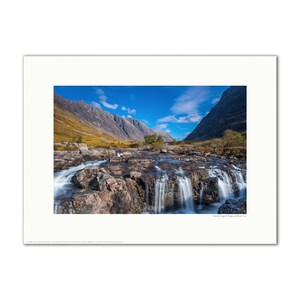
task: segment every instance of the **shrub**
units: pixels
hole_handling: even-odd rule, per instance
[[[77,143],[83,143],[83,141],[82,136],[78,136],[77,138],[74,138],[74,142]]]
[[[245,145],[246,141],[244,136],[240,133],[229,129],[224,132],[223,143],[224,143],[224,147],[245,147]]]
[[[134,142],[130,144],[130,147],[134,148],[138,148],[142,146],[144,144],[141,142]]]
[[[144,137],[145,141],[145,143],[154,147],[155,148],[162,148],[164,144],[164,142],[163,138],[159,135],[152,134],[154,135],[147,135]]]

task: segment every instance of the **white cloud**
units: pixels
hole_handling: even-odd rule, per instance
[[[175,122],[177,121],[177,117],[176,119],[175,115],[171,115],[164,117],[157,120],[157,123],[171,122]]]
[[[129,109],[128,107],[128,113],[132,114],[136,114],[136,110],[134,109]]]
[[[124,106],[123,107],[122,105],[121,110],[126,111],[130,114],[136,114],[136,110],[135,109],[127,108]]]
[[[141,120],[141,121],[148,125],[151,123],[147,120],[145,119],[144,119]]]
[[[175,104],[171,107],[171,111],[176,115],[181,114],[191,114],[199,111],[198,110],[199,104],[207,100],[208,92],[209,91],[205,88],[201,87],[191,87],[193,88],[189,88],[186,92],[176,99],[175,100]]]
[[[169,129],[164,130],[168,133],[171,133],[171,130]]]
[[[99,95],[104,95],[104,91],[103,90],[99,88],[95,88],[95,93]]]
[[[109,104],[109,103],[105,101],[101,101],[101,103],[104,107],[109,108],[114,110],[118,108],[118,104]]]
[[[99,99],[102,101],[106,101],[107,99],[108,98],[104,95],[100,95],[102,96],[99,96]]]
[[[104,107],[112,109],[117,109],[119,105],[117,104],[111,104],[105,101],[101,101],[101,103]]]
[[[107,96],[105,94],[104,90],[99,88],[95,88],[95,92],[98,96],[99,94],[99,99],[102,105],[107,108],[112,109],[114,110],[118,108],[119,105],[117,104],[111,104],[106,101],[107,100]],[[95,101],[94,103],[96,103]]]
[[[210,102],[213,104],[215,104],[219,102],[220,98],[215,98]]]
[[[157,120],[157,123],[163,123],[167,122],[178,123],[191,123],[198,122],[203,118],[197,113],[190,113],[190,114],[183,116],[177,117],[174,115],[170,115]]]
[[[168,124],[158,124],[152,128],[155,130],[160,130],[167,129]]]
[[[132,116],[130,115],[128,115],[127,118],[132,118]]]
[[[95,107],[96,108],[101,109],[101,105],[97,102],[93,101],[92,103],[91,101],[91,105]]]

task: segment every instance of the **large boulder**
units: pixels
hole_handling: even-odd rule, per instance
[[[218,214],[245,214],[247,213],[246,200],[246,199],[239,200],[231,199],[227,199],[224,204],[222,204],[218,211]]]
[[[60,201],[57,211],[57,213],[64,214],[106,214],[110,213],[110,210],[113,204],[113,200],[111,195],[104,193],[106,192],[93,191],[95,192],[88,191],[84,191],[86,192],[77,193],[73,195],[71,199]]]
[[[130,178],[123,179],[121,178],[115,178],[108,174],[99,172],[99,169],[95,168],[87,168],[80,171],[74,176],[72,180],[78,187],[84,188],[87,190],[75,192],[71,198],[58,203],[57,213],[97,214],[133,214],[142,213],[147,209],[147,205],[144,201],[145,196],[143,183],[141,179],[138,179],[140,183]]]
[[[87,189],[93,181],[100,173],[100,168],[98,167],[93,166],[91,167],[87,167],[82,170],[78,171],[72,178],[71,180],[77,187]]]

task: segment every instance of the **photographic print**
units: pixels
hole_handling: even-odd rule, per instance
[[[247,159],[246,155],[247,125],[247,86],[161,86],[54,86],[54,197],[53,207],[55,214],[247,214]]]
[[[24,243],[36,244],[273,244],[277,242],[276,138],[277,106],[276,98],[277,74],[277,56],[227,56],[127,55],[104,56],[24,56]],[[268,177],[261,171],[262,165],[268,172]]]

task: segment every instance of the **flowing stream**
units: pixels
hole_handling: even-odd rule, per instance
[[[206,214],[217,213],[220,206],[228,199],[243,199],[246,195],[246,183],[242,174],[242,170],[233,165],[230,171],[232,177],[234,175],[234,180],[229,177],[228,171],[220,169],[216,166],[208,168],[208,174],[210,178],[217,178],[217,185],[219,193],[219,201],[211,204],[207,206],[202,204],[204,189],[203,184],[200,184],[199,197],[199,205],[197,205],[197,209],[196,211],[193,197],[193,190],[191,180],[185,173],[181,167],[177,170],[173,170],[176,177],[178,192],[178,203],[175,213],[181,213],[188,214],[195,213],[195,211]],[[155,190],[154,213],[159,214],[165,212],[165,206],[166,198],[170,192],[172,193],[171,197],[174,197],[173,193],[170,189],[169,183],[170,179],[165,171],[156,166],[156,170],[158,171],[159,177],[155,182]],[[233,188],[234,183],[239,189]]]
[[[244,178],[245,170],[241,169],[234,165],[231,165],[230,169],[224,167],[224,162],[215,162],[208,166],[201,166],[198,168],[207,168],[208,178],[217,178],[217,182],[214,182],[215,186],[208,186],[205,178],[197,184],[191,182],[190,173],[189,169],[185,171],[180,166],[177,170],[179,162],[160,167],[156,164],[155,170],[152,176],[155,176],[155,181],[148,181],[145,185],[144,201],[148,206],[152,206],[152,213],[159,214],[168,213],[191,214],[197,213],[204,214],[214,214],[218,213],[219,207],[228,199],[245,199],[247,185]],[[79,171],[89,167],[104,166],[108,164],[110,160],[101,160],[96,161],[88,161],[76,166],[60,171],[54,173],[54,212],[57,213],[57,208],[61,200],[70,198],[76,189],[72,181],[73,176]],[[207,199],[212,195],[216,195],[213,201]],[[198,199],[194,199],[195,193],[198,195]],[[214,191],[218,190],[218,195]]]
[[[192,186],[190,178],[184,175],[184,172],[181,167],[176,172],[178,188],[178,196],[180,207],[176,213],[195,213],[194,207]],[[168,182],[169,178],[167,174],[158,167],[155,168],[160,172],[160,178],[157,179],[155,183],[155,199],[154,212],[157,214],[165,212],[165,200],[169,191]]]
[[[183,213],[194,213],[193,193],[191,181],[189,177],[185,176],[183,169],[180,167],[178,171],[175,173],[177,174],[178,190],[179,198],[181,207],[179,211]]]
[[[71,181],[72,177],[79,171],[87,167],[100,165],[100,164],[106,162],[104,161],[88,161],[86,162],[81,164],[77,166],[68,168],[68,169],[57,172],[54,173],[54,200],[57,201],[65,197],[67,197],[71,195],[74,189],[74,187]]]
[[[168,178],[167,174],[163,174],[160,178],[156,180],[155,185],[155,205],[154,210],[156,214],[164,212],[165,200],[167,189],[166,184],[167,186]]]
[[[209,177],[214,177],[218,179],[218,185],[220,201],[223,201],[232,197],[233,196],[233,192],[228,174],[224,171],[219,169],[209,169],[208,171]]]

